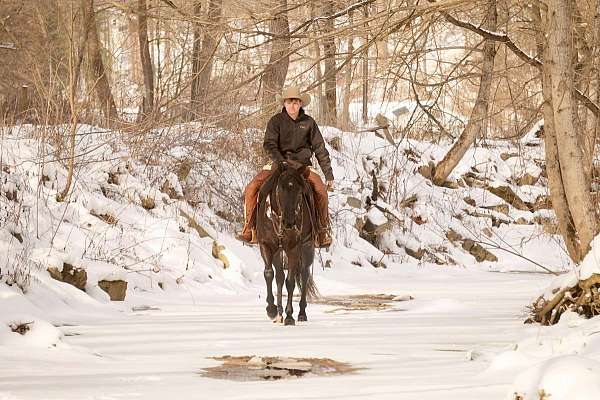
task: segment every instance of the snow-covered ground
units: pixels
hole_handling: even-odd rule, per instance
[[[333,306],[309,304],[307,322],[291,328],[275,325],[266,319],[263,268],[258,250],[233,240],[234,224],[222,218],[224,199],[236,199],[253,170],[249,160],[237,160],[215,153],[186,174],[178,173],[186,157],[198,156],[198,148],[180,142],[168,159],[142,164],[127,153],[117,134],[86,126],[79,127],[75,181],[66,202],[56,202],[56,195],[65,185],[67,172],[50,147],[33,138],[36,128],[24,126],[1,132],[0,184],[0,399],[96,399],[190,397],[207,396],[230,399],[285,398],[517,399],[537,400],[550,393],[550,400],[599,399],[599,323],[568,314],[552,328],[524,324],[528,304],[547,288],[573,277],[556,279],[543,270],[566,271],[572,268],[557,236],[543,231],[538,219],[553,220],[547,209],[524,210],[507,203],[480,186],[436,187],[416,171],[443,156],[448,147],[406,139],[394,146],[370,133],[356,134],[325,128],[324,136],[338,148],[331,151],[337,184],[329,200],[336,228],[333,249],[319,253],[313,270],[322,296],[380,293],[415,297],[384,311],[333,311]],[[530,205],[547,193],[539,164],[543,157],[539,139],[530,134],[519,143],[492,142],[470,150],[450,178],[458,182],[465,174],[492,187],[507,186]],[[228,355],[327,357],[360,368],[355,374],[269,382],[228,382],[201,377],[202,369],[219,363],[207,357]],[[47,268],[63,269],[68,264],[86,271],[87,280],[81,290],[52,278]],[[478,262],[458,241],[446,238],[450,228],[464,239],[475,241],[496,256],[498,260]],[[125,302],[110,302],[99,281],[128,281]],[[382,226],[377,248],[359,236],[358,222]],[[223,133],[200,132],[193,142],[217,146]],[[373,174],[380,182],[381,196],[373,202]],[[209,175],[226,178],[216,194]],[[515,184],[527,174],[538,179],[528,184]],[[593,265],[600,251],[597,245],[586,265]],[[197,189],[192,207],[185,189]],[[54,127],[62,135],[68,127]],[[448,265],[435,265],[442,258]]]
[[[149,298],[130,300],[122,315],[98,319],[91,315],[80,325],[59,327],[60,339],[52,332],[40,332],[39,347],[12,345],[3,347],[0,368],[0,391],[6,399],[114,399],[129,398],[162,399],[167,398],[274,399],[358,398],[363,399],[460,399],[502,398],[518,369],[503,365],[490,372],[489,365],[498,351],[512,349],[524,334],[538,336],[541,328],[523,325],[524,304],[547,283],[547,278],[532,274],[491,273],[468,269],[433,269],[404,264],[386,270],[338,268],[315,270],[315,278],[323,295],[380,293],[413,296],[415,300],[397,303],[393,309],[381,311],[342,311],[328,313],[334,306],[308,305],[309,321],[291,328],[270,323],[265,313],[264,290],[261,284],[239,294],[209,295],[179,300],[188,304],[161,304]],[[307,377],[295,380],[239,383],[200,377],[201,369],[219,364],[207,357],[224,355],[324,357],[349,363],[360,370],[351,376]],[[132,312],[132,306],[152,306],[156,309]]]

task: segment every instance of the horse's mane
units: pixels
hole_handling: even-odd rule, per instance
[[[284,170],[276,169],[264,183],[259,192],[258,204],[264,204],[269,197],[271,200],[271,207],[276,213],[280,213],[282,211],[277,209],[278,205],[276,201],[272,201],[275,199],[275,192],[280,178],[283,172],[291,172],[292,177],[302,188],[303,197],[308,207],[308,211],[310,215],[311,223],[311,229],[314,236],[318,227],[316,226],[317,222],[315,211],[316,210],[312,188],[308,181],[303,176],[306,167],[304,167],[299,170],[288,165]],[[260,207],[265,211],[265,207]]]

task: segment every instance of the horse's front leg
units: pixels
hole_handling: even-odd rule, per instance
[[[301,273],[301,279],[302,283],[301,290],[301,298],[299,304],[300,310],[298,316],[298,321],[303,321],[301,322],[307,321],[306,309],[307,303],[307,295],[309,279],[309,272],[310,274],[309,268],[303,267]]]
[[[293,306],[292,304],[293,300],[293,296],[295,288],[295,272],[288,264],[288,275],[285,281],[286,282],[287,296],[286,317],[284,321],[284,325],[295,325],[295,321],[293,317]]]
[[[275,266],[276,276],[275,276],[277,287],[277,316],[275,321],[281,323],[283,322],[283,314],[282,297],[283,287],[285,279],[285,275],[284,268],[282,263],[276,263]]]
[[[277,308],[274,304],[274,298],[272,290],[272,282],[274,277],[274,273],[272,264],[273,258],[273,252],[269,249],[264,246],[261,246],[261,251],[265,265],[264,274],[267,290],[267,305],[266,309],[268,317],[273,320],[277,315]]]

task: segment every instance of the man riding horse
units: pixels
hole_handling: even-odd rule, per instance
[[[255,217],[258,194],[261,186],[270,176],[273,170],[287,164],[294,167],[311,166],[311,157],[315,155],[327,181],[326,186],[314,169],[307,167],[305,177],[313,189],[315,203],[317,210],[319,229],[315,245],[319,247],[329,247],[332,241],[330,232],[327,190],[332,188],[334,179],[329,153],[326,148],[324,140],[315,120],[302,109],[310,103],[310,96],[305,93],[301,93],[298,87],[289,87],[284,89],[282,95],[277,97],[277,103],[283,106],[282,110],[269,120],[265,133],[263,147],[273,161],[261,170],[249,183],[244,192],[245,214],[245,222],[242,232],[237,235],[238,239],[248,243],[256,243]]]

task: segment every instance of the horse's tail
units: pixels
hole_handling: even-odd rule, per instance
[[[321,296],[312,276],[312,273],[309,273],[306,290],[308,300],[315,300]],[[302,281],[301,274],[296,274],[296,282],[299,287],[301,291],[304,290]]]

